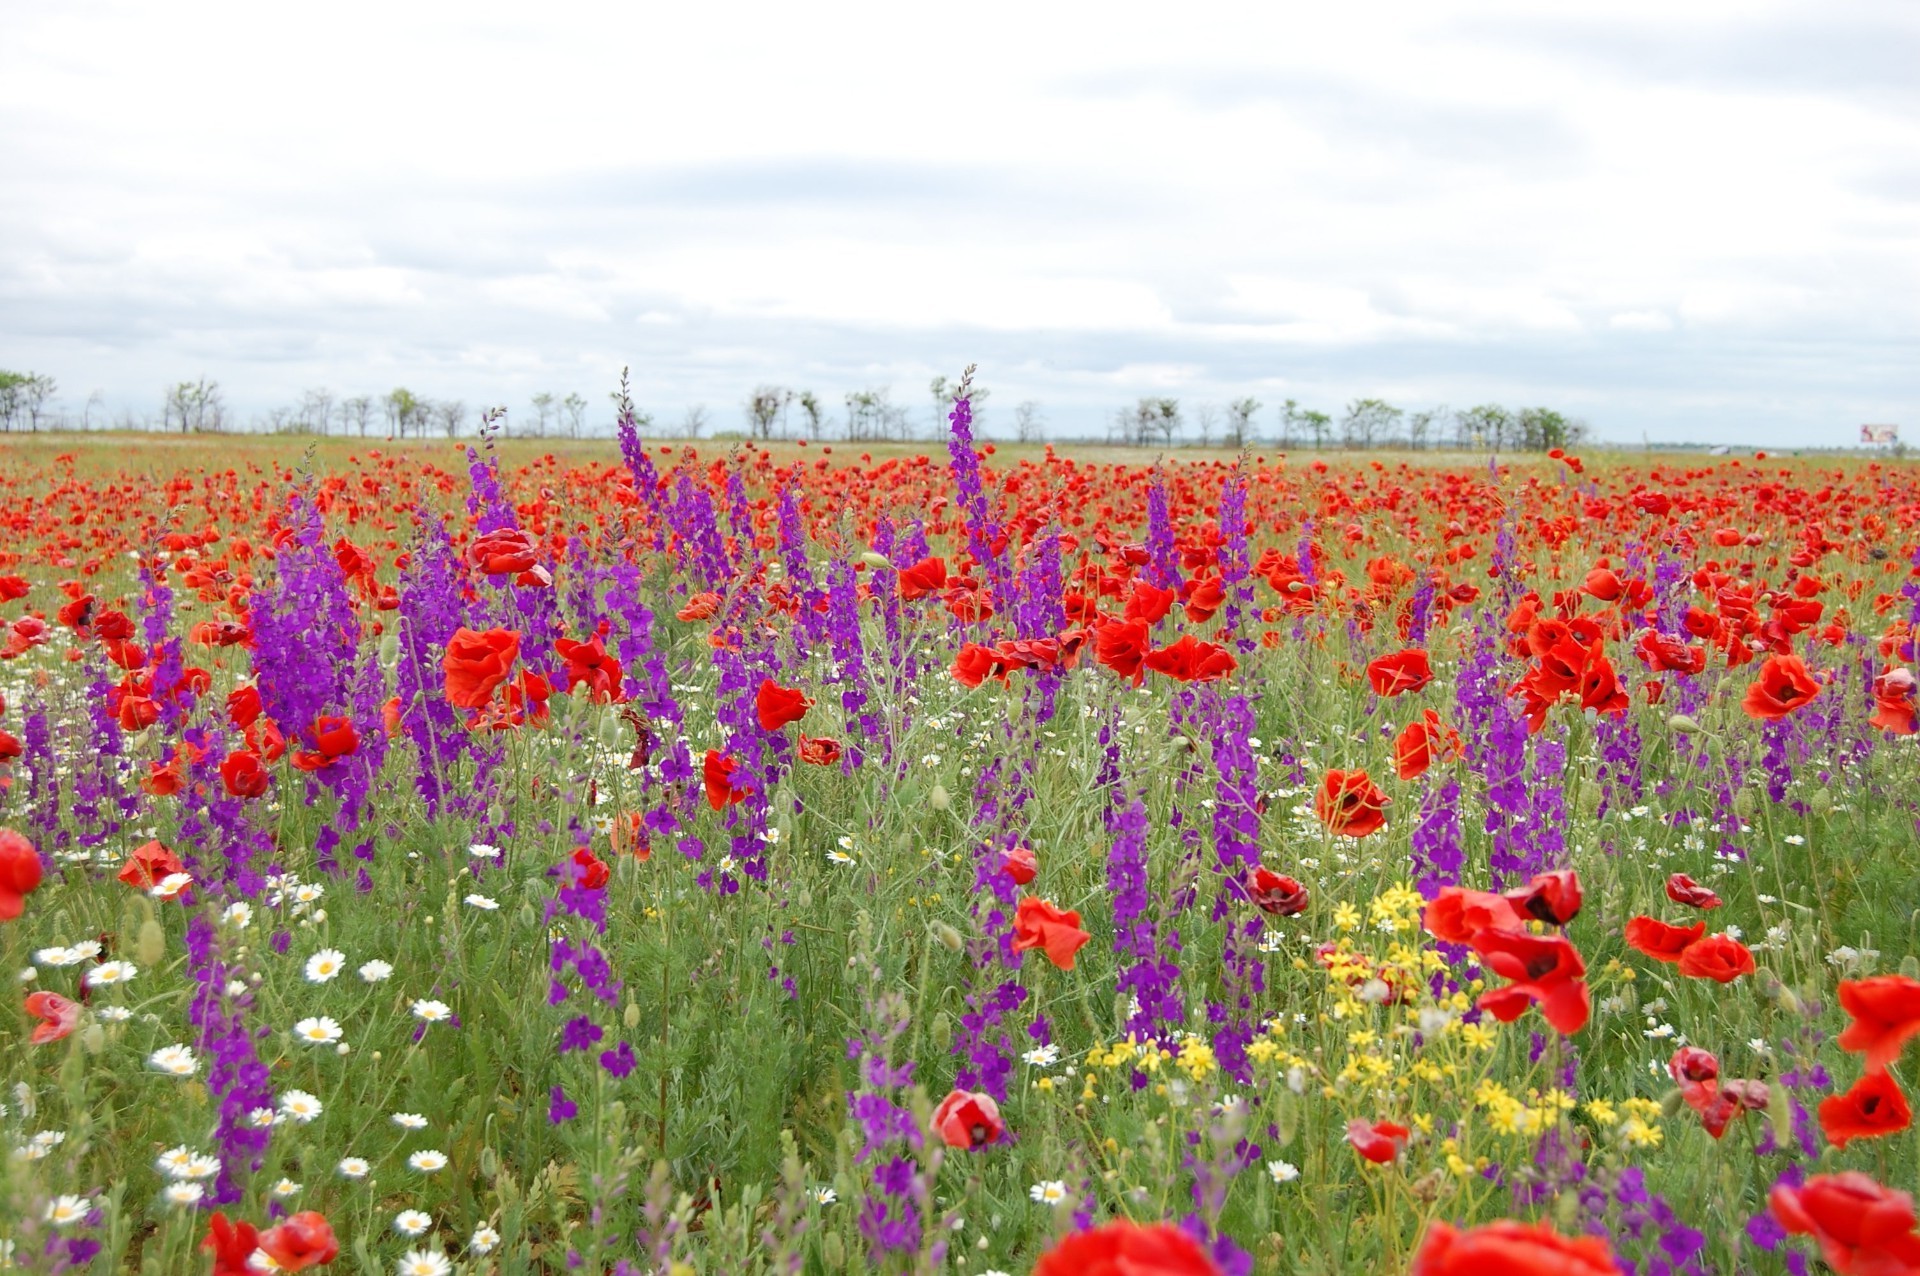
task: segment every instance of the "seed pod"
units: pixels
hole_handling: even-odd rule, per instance
[[[1809,802],[1810,809],[1815,815],[1824,817],[1832,813],[1834,806],[1834,798],[1829,788],[1822,786],[1811,795]]]
[[[893,564],[885,557],[877,553],[869,551],[860,555],[860,561],[867,565],[870,570],[893,570]]]
[[[838,1232],[828,1232],[823,1239],[821,1251],[823,1261],[830,1270],[839,1271],[844,1269],[846,1261],[844,1242]]]
[[[964,950],[965,942],[960,933],[952,926],[942,921],[936,920],[931,922],[929,928],[934,938],[943,946],[953,952],[958,953]]]
[[[164,931],[157,919],[149,916],[142,924],[139,931],[135,951],[136,960],[140,966],[150,968],[158,966],[165,956],[165,936]]]
[[[944,812],[950,809],[951,801],[950,796],[944,785],[936,781],[929,796],[929,804],[934,810]]]
[[[1668,728],[1677,734],[1687,735],[1699,732],[1703,729],[1698,721],[1686,714],[1674,714],[1669,717],[1667,722]]]

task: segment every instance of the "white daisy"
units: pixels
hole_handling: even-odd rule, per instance
[[[467,850],[472,857],[491,860],[500,858],[501,852],[497,847],[483,843],[473,843]]]
[[[237,902],[228,906],[224,911],[221,918],[222,923],[236,929],[245,929],[250,925],[253,918],[252,906],[244,902]]]
[[[428,1123],[424,1117],[416,1113],[396,1112],[390,1117],[393,1123],[405,1129],[412,1130],[424,1129]]]
[[[490,1226],[483,1225],[475,1229],[469,1241],[469,1247],[475,1254],[484,1255],[490,1253],[501,1242],[500,1234]]]
[[[433,1219],[423,1211],[409,1209],[402,1211],[396,1215],[393,1223],[394,1229],[407,1236],[419,1236],[433,1226]]]
[[[344,968],[345,960],[344,954],[337,949],[327,948],[314,953],[305,963],[305,978],[310,983],[318,984],[328,982],[337,977]]]
[[[343,1034],[340,1024],[331,1017],[321,1016],[303,1019],[294,1025],[294,1036],[307,1044],[318,1045],[325,1045],[337,1043]]]
[[[425,1251],[409,1250],[401,1258],[396,1269],[400,1276],[447,1276],[452,1270],[452,1264],[444,1254],[437,1251]]]
[[[148,1059],[153,1068],[171,1075],[184,1077],[193,1075],[197,1069],[197,1062],[190,1048],[181,1043],[156,1050]]]
[[[43,1217],[57,1227],[66,1227],[83,1220],[89,1211],[86,1199],[76,1195],[67,1194],[58,1196],[48,1203]]]
[[[1283,1160],[1269,1161],[1267,1167],[1269,1173],[1275,1184],[1282,1184],[1290,1182],[1300,1177],[1298,1168],[1289,1162]]]
[[[411,1007],[412,1013],[418,1018],[429,1023],[442,1022],[451,1017],[451,1008],[441,1001],[428,999],[414,1000]]]
[[[194,1182],[177,1182],[169,1185],[164,1191],[163,1196],[167,1203],[175,1206],[184,1207],[197,1204],[204,1194],[205,1189],[201,1184]]]
[[[351,1156],[342,1159],[338,1164],[337,1171],[342,1177],[350,1179],[358,1179],[365,1178],[370,1171],[370,1163],[363,1158]]]
[[[287,1118],[302,1123],[309,1123],[322,1115],[323,1107],[320,1101],[310,1093],[297,1089],[284,1092],[279,1098],[279,1109]]]
[[[470,893],[464,897],[466,903],[471,906],[486,911],[498,911],[499,903],[494,899],[478,893]]]
[[[179,895],[193,884],[193,878],[188,873],[172,873],[163,878],[148,891],[151,897],[162,900],[170,900]]]
[[[272,1185],[271,1194],[277,1198],[283,1199],[295,1195],[302,1189],[302,1185],[288,1178],[283,1177]]]
[[[1064,1182],[1057,1180],[1040,1181],[1032,1186],[1029,1193],[1031,1199],[1038,1203],[1053,1205],[1066,1199],[1067,1193]]]
[[[108,1022],[123,1022],[130,1018],[132,1013],[129,1008],[117,1005],[100,1007],[94,1012],[99,1019]]]
[[[195,1154],[187,1146],[181,1145],[161,1153],[155,1163],[156,1168],[161,1174],[170,1178],[186,1178],[185,1169],[193,1160]]]
[[[830,1186],[820,1186],[809,1189],[809,1194],[814,1203],[824,1206],[836,1203],[838,1198],[836,1190]]]
[[[428,1149],[416,1152],[409,1157],[409,1166],[422,1173],[432,1173],[444,1168],[448,1162],[446,1155],[438,1150]]]
[[[362,980],[368,983],[374,983],[383,981],[390,977],[393,969],[390,963],[383,960],[375,959],[365,963],[359,968],[358,973]]]

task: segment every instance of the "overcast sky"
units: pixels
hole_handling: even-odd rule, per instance
[[[929,421],[928,379],[977,361],[1002,428],[1015,401],[1036,399],[1055,432],[1097,430],[1115,407],[1147,393],[1198,403],[1255,395],[1268,433],[1282,399],[1330,411],[1363,394],[1410,406],[1540,403],[1588,418],[1602,436],[1772,444],[1851,441],[1863,421],[1920,424],[1920,4],[1671,0],[1093,5],[334,3],[13,3],[0,42],[0,367],[52,374],[74,412],[98,389],[106,406],[156,414],[165,384],[212,376],[243,417],[295,401],[306,386],[506,404],[519,421],[533,392],[585,393],[601,420],[621,365],[631,364],[639,402],[668,421],[699,402],[727,429],[756,382],[812,389],[837,408],[847,391],[883,386]]]

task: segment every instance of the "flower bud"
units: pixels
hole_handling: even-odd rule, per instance
[[[80,1039],[83,1046],[87,1053],[96,1055],[102,1052],[105,1042],[105,1031],[102,1025],[95,1023],[88,1026],[82,1033]]]
[[[618,717],[611,714],[604,714],[600,719],[597,729],[597,738],[602,746],[609,749],[617,748],[622,742],[622,722]]]
[[[871,551],[860,554],[859,560],[872,570],[893,570],[893,564],[886,557]]]
[[[497,1156],[491,1146],[487,1146],[482,1149],[479,1159],[479,1170],[482,1178],[491,1179],[498,1173],[498,1161]]]
[[[135,959],[140,966],[150,968],[159,966],[165,956],[165,934],[157,918],[149,917],[141,925],[136,943]]]
[[[936,781],[929,796],[929,804],[934,810],[944,812],[950,809],[951,801],[949,793],[940,782]]]
[[[964,950],[965,942],[960,933],[952,926],[942,921],[936,920],[930,923],[930,930],[934,938],[943,946],[953,952],[958,953]]]
[[[945,1011],[941,1011],[935,1016],[930,1033],[935,1050],[944,1055],[950,1047],[952,1034],[951,1020]]]
[[[1686,714],[1675,714],[1668,717],[1667,724],[1669,729],[1678,734],[1686,735],[1700,732],[1702,728],[1698,721]]]
[[[1834,799],[1830,788],[1823,786],[1813,793],[1809,800],[1809,807],[1814,815],[1823,817],[1831,814],[1834,808]]]
[[[1735,814],[1743,820],[1750,818],[1756,813],[1758,806],[1758,801],[1752,789],[1742,789],[1733,795],[1732,808]]]
[[[823,1239],[821,1250],[822,1258],[826,1266],[833,1271],[843,1270],[846,1262],[846,1254],[843,1240],[838,1232],[829,1232]]]
[[[623,1025],[630,1031],[636,1029],[641,1021],[641,1013],[637,1003],[629,999],[623,1011],[622,1018]]]
[[[383,637],[379,645],[378,654],[379,663],[384,667],[391,668],[397,664],[399,649],[397,633],[389,633]]]

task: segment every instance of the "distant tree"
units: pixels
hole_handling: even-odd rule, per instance
[[[91,430],[91,416],[96,407],[103,407],[105,399],[103,390],[96,389],[87,397],[83,410],[82,430]]]
[[[1308,435],[1312,438],[1314,449],[1319,450],[1324,447],[1332,432],[1332,418],[1328,413],[1316,410],[1307,410],[1300,413],[1298,419]]]
[[[577,392],[571,392],[558,406],[564,417],[570,437],[576,438],[580,437],[588,400]]]
[[[346,399],[341,403],[339,408],[343,432],[347,431],[350,426],[357,427],[357,432],[360,437],[366,436],[374,408],[374,400],[369,396],[362,395]]]
[[[754,390],[747,401],[746,410],[752,438],[767,439],[773,437],[773,429],[791,398],[792,392],[782,387],[764,384]]]
[[[1253,418],[1262,405],[1257,399],[1246,397],[1230,403],[1227,408],[1226,445],[1236,450],[1247,447],[1251,439]]]
[[[1462,447],[1476,449],[1484,447],[1496,451],[1504,450],[1512,425],[1512,418],[1507,409],[1496,404],[1483,404],[1458,413],[1455,419],[1456,433]]]
[[[541,392],[531,396],[531,403],[535,413],[537,437],[545,438],[548,424],[554,415],[556,402],[555,396],[549,392]]]
[[[163,407],[163,428],[170,428],[176,416],[180,422],[181,432],[216,432],[225,427],[225,403],[218,383],[203,377],[196,381],[178,383],[167,391]]]
[[[1379,399],[1367,398],[1356,400],[1349,404],[1341,423],[1344,446],[1370,449],[1389,435],[1404,413]]]
[[[57,384],[53,377],[44,374],[29,376],[22,388],[22,410],[27,419],[30,431],[37,432],[47,405],[56,392]]]
[[[1444,422],[1446,415],[1446,408],[1426,409],[1412,414],[1407,419],[1408,445],[1415,450],[1425,450],[1437,422]]]
[[[820,436],[824,413],[823,405],[810,389],[798,393],[794,398],[806,419],[807,437],[812,438]]]
[[[323,387],[303,392],[300,414],[301,422],[306,429],[326,434],[333,413],[334,397],[330,390]]]
[[[1015,431],[1017,440],[1023,443],[1034,442],[1039,436],[1040,428],[1044,424],[1040,417],[1040,406],[1036,401],[1026,400],[1017,405],[1014,410]]]
[[[682,421],[682,435],[688,439],[699,439],[708,422],[708,413],[704,405],[696,404],[686,408]]]
[[[0,369],[0,424],[7,432],[11,432],[16,419],[21,415],[24,387],[32,379],[30,374]]]
[[[1542,451],[1565,447],[1570,441],[1570,427],[1566,418],[1558,412],[1547,408],[1535,407],[1522,410],[1515,416],[1521,447],[1527,450]]]
[[[1219,420],[1219,409],[1215,404],[1203,403],[1195,407],[1194,418],[1199,444],[1203,448],[1210,447],[1214,428]]]
[[[462,400],[442,400],[433,405],[433,415],[447,439],[456,438],[465,420],[468,409]]]
[[[389,439],[396,435],[404,439],[408,428],[414,421],[420,410],[421,400],[403,386],[390,391],[381,402],[387,422]]]
[[[935,404],[935,419],[933,425],[933,436],[938,437],[950,428],[950,420],[956,399],[961,387],[961,382],[950,382],[946,377],[935,377],[929,385]],[[983,415],[982,410],[991,393],[988,388],[975,384],[969,387],[968,395],[974,432],[978,433]]]

